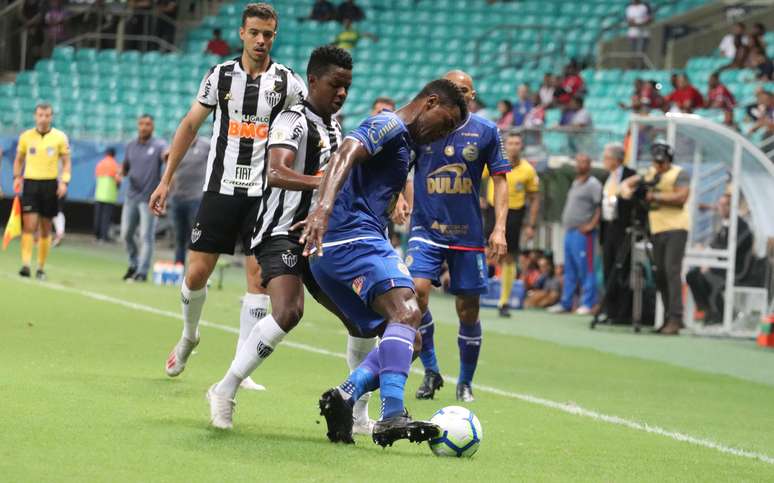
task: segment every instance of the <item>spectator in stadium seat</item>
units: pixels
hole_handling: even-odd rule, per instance
[[[751,134],[763,128],[767,128],[771,130],[771,124],[774,120],[774,95],[760,87],[756,91],[756,103],[747,106],[747,115],[754,124],[750,130]]]
[[[749,42],[749,40],[745,34],[746,30],[746,25],[742,22],[737,22],[732,26],[732,30],[722,38],[718,48],[722,56],[732,60],[737,59],[737,53],[740,48],[745,48]]]
[[[121,166],[115,161],[115,149],[111,147],[106,150],[104,158],[97,163],[95,170],[95,181],[94,233],[97,242],[109,242],[113,241],[109,237],[109,231],[113,210],[118,200],[118,191],[122,179],[121,172]]]
[[[555,102],[556,81],[554,77],[551,73],[545,73],[543,80],[538,92],[540,103],[544,108],[552,108]]]
[[[523,126],[528,129],[539,129],[544,125],[545,119],[545,107],[540,102],[539,94],[535,94],[532,99],[533,107],[526,115],[524,121]]]
[[[143,282],[147,281],[147,275],[150,268],[154,250],[156,218],[151,212],[148,203],[151,194],[160,181],[162,164],[166,162],[168,151],[166,142],[153,136],[154,123],[153,117],[144,113],[138,120],[138,137],[127,144],[123,166],[123,179],[129,181],[122,211],[121,224],[122,238],[125,242],[129,260],[129,267],[123,278],[126,282],[130,280]],[[141,247],[139,251],[134,237],[139,227]]]
[[[750,54],[750,66],[756,70],[756,78],[760,81],[766,82],[774,80],[774,65],[771,60],[766,55],[765,51],[758,47],[752,47]]]
[[[339,21],[345,23],[346,21],[357,22],[365,19],[365,15],[361,8],[357,5],[356,5],[354,0],[346,0],[338,6],[337,13]]]
[[[565,67],[564,75],[560,83],[559,89],[556,90],[555,95],[558,103],[563,106],[568,105],[573,97],[582,96],[584,92],[584,82],[578,72],[578,67],[572,62]]]
[[[546,256],[541,256],[538,260],[538,266],[540,273],[540,277],[531,289],[527,291],[527,295],[524,305],[525,308],[547,308],[557,303],[560,299],[562,290],[561,273],[561,266],[554,267],[552,260]]]
[[[221,29],[216,27],[213,31],[213,38],[208,41],[205,51],[205,53],[210,53],[216,55],[220,57],[224,57],[229,55],[231,50],[229,45],[221,37]]]
[[[592,119],[588,111],[584,107],[584,101],[582,97],[573,97],[568,105],[564,110],[560,119],[559,125],[568,128],[579,130],[591,127],[592,123]]]
[[[361,38],[366,37],[371,39],[375,42],[378,42],[378,37],[369,32],[360,32],[354,27],[351,20],[348,19],[343,22],[343,29],[336,37],[333,42],[333,44],[340,48],[348,50],[354,49]]]
[[[548,309],[551,313],[570,312],[573,308],[573,301],[576,290],[580,285],[580,304],[575,313],[588,316],[596,302],[596,276],[594,270],[594,250],[597,238],[597,229],[600,217],[599,201],[602,193],[602,185],[595,177],[591,176],[591,160],[588,155],[581,153],[576,156],[576,177],[571,186],[567,196],[562,216],[562,225],[565,230],[564,249],[564,284],[561,301]]]
[[[395,101],[389,97],[383,97],[377,97],[373,102],[370,114],[372,116],[378,114],[385,109],[392,111],[396,109]]]
[[[632,0],[626,9],[625,14],[628,26],[627,34],[633,54],[644,54],[648,48],[650,34],[646,26],[651,23],[651,9],[649,5],[638,0]],[[644,62],[642,58],[638,56],[635,60],[634,65],[640,67],[644,67]]]
[[[704,101],[701,94],[690,82],[686,74],[679,74],[676,79],[676,89],[665,98],[665,109],[672,112],[678,112],[691,113],[695,109],[704,107]]]
[[[710,75],[708,82],[707,104],[707,108],[724,109],[726,110],[735,108],[736,102],[732,93],[728,90],[726,86],[720,82],[719,76],[716,72]]]
[[[520,84],[517,89],[517,100],[513,105],[512,114],[513,112],[512,126],[523,126],[526,115],[531,111],[534,106],[534,104],[530,96],[529,87],[525,84]]]
[[[336,19],[336,7],[329,0],[316,0],[308,18],[320,22],[326,22]]]
[[[717,323],[722,322],[724,308],[725,270],[721,269],[704,267],[693,267],[685,276],[698,309],[705,313],[704,323]],[[753,236],[748,224],[742,217],[737,217],[737,234],[735,260],[735,283],[742,283],[750,270],[752,258]],[[709,248],[722,250],[727,249],[730,223],[731,195],[725,194],[718,200],[716,208],[714,207],[721,219],[721,225],[710,243]]]
[[[497,102],[497,109],[499,117],[496,122],[498,128],[504,131],[510,129],[513,125],[513,105],[508,99],[502,99]]]
[[[749,36],[749,47],[751,51],[754,49],[758,49],[763,52],[763,55],[765,55],[766,49],[766,44],[765,40],[766,28],[762,23],[755,23]]]
[[[203,194],[202,187],[204,185],[210,144],[209,139],[203,136],[198,136],[194,140],[178,166],[168,197],[175,233],[175,264],[185,265],[188,241]]]

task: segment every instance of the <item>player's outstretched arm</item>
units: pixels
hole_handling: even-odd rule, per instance
[[[490,260],[499,264],[507,253],[507,243],[505,234],[505,230],[508,210],[508,188],[506,174],[493,174],[491,177],[494,184],[494,197],[495,225],[489,239],[489,256]]]
[[[340,149],[336,151],[329,161],[328,167],[320,183],[318,202],[307,217],[300,241],[305,244],[304,251],[304,257],[316,251],[319,256],[323,256],[322,240],[327,229],[328,219],[332,211],[338,193],[351,171],[354,165],[365,161],[371,156],[363,145],[358,141],[351,138],[345,138]]]
[[[150,207],[154,214],[158,216],[162,215],[166,210],[166,202],[170,185],[174,174],[180,162],[192,143],[200,127],[203,122],[211,112],[211,108],[205,107],[196,100],[187,114],[181,121],[175,133],[172,144],[169,150],[165,171],[158,186],[151,196],[149,202]]]
[[[320,187],[321,176],[317,175],[306,175],[296,172],[292,167],[296,157],[296,151],[287,148],[279,147],[271,147],[269,150],[269,169],[267,175],[267,180],[268,186],[289,190],[298,191],[312,191]]]

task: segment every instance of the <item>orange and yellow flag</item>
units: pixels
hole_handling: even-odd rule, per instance
[[[16,237],[21,235],[22,227],[22,220],[21,205],[19,196],[16,196],[13,201],[12,208],[5,230],[3,238],[3,250],[6,250],[11,240]]]

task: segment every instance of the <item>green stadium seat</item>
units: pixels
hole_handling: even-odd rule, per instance
[[[52,54],[53,59],[63,60],[67,60],[72,61],[75,55],[75,49],[70,46],[60,46],[55,48]]]

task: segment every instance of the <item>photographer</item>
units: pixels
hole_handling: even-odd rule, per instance
[[[656,141],[651,148],[653,163],[644,177],[634,176],[626,180],[622,186],[622,193],[637,196],[637,191],[645,188],[643,196],[650,205],[648,217],[652,242],[656,284],[664,304],[666,322],[658,332],[665,335],[676,335],[683,326],[683,309],[681,271],[686,245],[690,219],[685,205],[690,195],[690,177],[683,169],[672,164],[674,155],[672,147],[663,142]]]
[[[603,310],[609,322],[622,323],[630,320],[632,296],[628,289],[629,261],[625,255],[628,251],[627,228],[632,224],[632,201],[619,197],[621,184],[631,177],[636,175],[635,171],[623,165],[625,154],[624,146],[619,143],[610,143],[605,146],[603,153],[603,165],[609,173],[604,183],[601,205],[601,221],[600,240],[602,245],[604,278],[606,291]],[[614,271],[618,262],[618,271]]]

